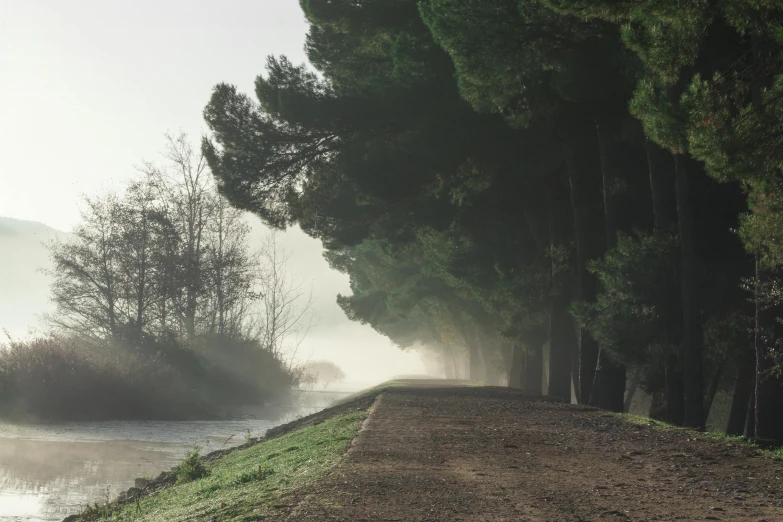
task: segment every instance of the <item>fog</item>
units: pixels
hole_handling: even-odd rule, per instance
[[[53,0],[34,2],[4,2],[0,8],[0,135],[5,150],[0,157],[0,215],[32,223],[4,220],[0,236],[0,301],[0,326],[19,339],[40,325],[35,314],[48,310],[46,280],[36,269],[48,263],[38,233],[68,232],[79,220],[79,198],[121,188],[138,174],[134,166],[157,158],[163,146],[163,132],[186,132],[196,142],[206,129],[200,115],[215,83],[233,82],[248,93],[268,54],[285,54],[295,62],[305,61],[303,49],[307,28],[298,2],[231,0],[216,9],[186,1],[111,3],[94,0],[68,4]],[[295,229],[279,235],[280,244],[291,253],[290,270],[302,280],[303,288],[312,288],[316,324],[301,346],[296,359],[331,359],[346,372],[345,386],[357,386],[397,375],[422,373],[424,368],[417,353],[404,353],[368,327],[349,322],[335,302],[336,294],[349,291],[347,277],[331,270],[323,257],[320,243]],[[249,217],[259,238],[265,230],[257,218]]]
[[[278,234],[277,238],[281,246],[290,256],[288,264],[292,278],[298,279],[304,293],[312,292],[313,325],[294,356],[297,363],[312,360],[330,360],[346,372],[346,378],[338,387],[354,389],[402,374],[417,374],[426,372],[421,355],[415,351],[403,351],[368,326],[349,321],[336,303],[336,295],[349,291],[348,277],[331,269],[321,254],[321,243],[295,228]],[[67,237],[66,233],[54,230],[41,224],[0,217],[0,251],[5,253],[0,260],[0,324],[17,341],[47,330],[41,314],[52,310],[48,299],[48,277],[39,270],[49,265],[44,243],[56,237]],[[253,225],[253,240],[248,247],[252,249],[268,231],[257,218],[248,215],[248,219]]]

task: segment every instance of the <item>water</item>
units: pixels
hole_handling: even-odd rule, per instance
[[[322,409],[345,394],[334,393],[320,394],[312,393],[301,399],[295,407],[267,409],[263,411],[246,409],[244,418],[227,421],[130,421],[82,422],[37,426],[21,426],[0,423],[0,522],[26,522],[59,521],[90,503],[116,497],[122,491],[134,486],[134,478],[153,477],[175,465],[186,451],[200,446],[202,454],[222,448],[243,444],[248,436],[261,437],[267,429]]]

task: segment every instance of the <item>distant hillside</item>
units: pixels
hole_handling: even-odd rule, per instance
[[[15,337],[24,337],[30,328],[39,327],[38,315],[50,309],[48,304],[49,278],[38,269],[50,267],[47,251],[44,245],[55,238],[67,236],[67,234],[40,223],[4,217],[0,217],[0,328],[5,328]]]

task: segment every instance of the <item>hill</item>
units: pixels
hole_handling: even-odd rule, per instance
[[[48,303],[49,279],[41,270],[49,267],[50,263],[45,245],[52,240],[65,237],[66,233],[52,228],[41,223],[4,217],[0,217],[0,328],[5,328],[14,337],[24,337],[30,329],[39,325],[38,317],[43,312],[49,311],[50,307]]]

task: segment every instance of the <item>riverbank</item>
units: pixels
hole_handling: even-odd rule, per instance
[[[134,478],[155,477],[179,463],[186,453],[198,446],[203,454],[244,444],[249,437],[255,438],[278,426],[321,410],[346,397],[345,393],[313,393],[302,391],[297,393],[293,404],[282,404],[266,408],[248,407],[242,409],[241,416],[229,420],[193,421],[99,421],[38,424],[13,424],[0,421],[0,522],[61,522],[65,516],[81,511],[85,505],[112,499],[134,485]]]
[[[155,489],[151,487],[139,501],[125,504],[107,518],[118,520],[278,520],[301,521],[348,520],[519,520],[566,521],[612,519],[633,520],[733,520],[740,521],[783,520],[782,462],[772,454],[733,440],[717,440],[711,435],[530,396],[506,388],[397,386],[379,389],[269,433],[268,440],[253,442],[235,451],[212,455],[205,463],[211,475],[192,481]]]
[[[345,452],[366,418],[379,392],[375,390],[352,397],[324,410],[269,429],[263,438],[252,438],[240,446],[214,451],[195,461],[186,459],[169,472],[163,472],[154,479],[140,478],[136,480],[136,486],[120,494],[117,499],[90,505],[81,514],[68,516],[65,521],[128,520],[190,520],[194,518],[208,520],[243,520],[267,517],[288,506],[286,498],[309,485],[334,466]],[[201,470],[193,474],[193,467]]]

